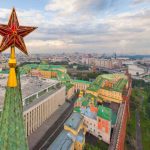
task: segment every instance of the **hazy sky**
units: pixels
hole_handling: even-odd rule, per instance
[[[58,52],[62,51],[71,52],[75,51],[84,52],[112,53],[116,52],[122,54],[150,54],[150,0],[23,0],[0,0],[0,23],[7,23],[12,7],[15,7],[17,12],[20,25],[38,26],[38,29],[29,35],[25,40],[28,50],[28,51],[36,53]]]

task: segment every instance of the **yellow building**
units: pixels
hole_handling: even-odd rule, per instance
[[[85,142],[85,132],[86,132],[85,128],[83,124],[83,116],[80,114],[76,112],[74,112],[67,120],[64,124],[64,129],[58,136],[50,146],[48,149],[49,150],[83,150]]]
[[[122,74],[105,74],[107,75],[102,75],[98,76],[94,82],[87,88],[86,93],[89,93],[99,98],[99,102],[105,101],[110,102],[122,103],[124,101],[123,96],[124,91],[127,89],[128,85],[128,77],[126,75]]]

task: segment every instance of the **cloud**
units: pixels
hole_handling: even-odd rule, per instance
[[[30,52],[35,52],[47,53],[65,51],[70,52],[77,51],[106,53],[111,53],[115,52],[120,53],[145,53],[150,54],[150,46],[149,42],[150,36],[150,9],[140,8],[130,11],[122,11],[115,13],[110,10],[114,7],[117,2],[116,0],[86,0],[82,1],[76,0],[52,0],[45,6],[45,10],[23,10],[21,9],[17,10],[18,17],[21,25],[27,25],[36,26],[39,28],[24,39]],[[8,18],[11,11],[10,9],[1,9],[0,16],[1,23],[6,23]]]
[[[92,13],[97,13],[97,11],[99,12],[103,10],[112,6],[113,6],[114,3],[118,1],[119,0],[81,0],[83,1],[79,0],[54,0],[50,1],[45,7],[45,10],[48,11],[58,12],[59,14],[64,15],[72,15],[73,13],[80,14],[89,13],[87,14]]]
[[[134,4],[138,4],[148,2],[150,2],[150,0],[134,0],[133,3]]]

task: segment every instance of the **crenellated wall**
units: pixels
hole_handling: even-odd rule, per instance
[[[130,98],[132,90],[132,81],[130,77],[131,76],[128,76],[128,80],[129,82],[127,90],[124,92],[123,97],[124,102],[121,105],[118,118],[116,127],[114,129],[113,134],[111,140],[111,144],[110,142],[109,149],[107,150],[124,150],[124,144],[126,135],[126,131],[127,121],[130,116],[130,105],[129,107]]]
[[[116,150],[124,150],[124,145],[126,133],[126,129],[128,114],[128,113],[127,109],[128,111],[127,106],[128,108],[127,103],[125,103],[124,111],[123,112],[123,116],[121,122],[121,124],[118,137],[117,141]]]

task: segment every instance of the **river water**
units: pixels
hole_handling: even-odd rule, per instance
[[[128,70],[131,75],[136,75],[138,71],[139,74],[143,74],[144,73],[144,69],[140,67],[135,64],[129,64],[128,66]]]

